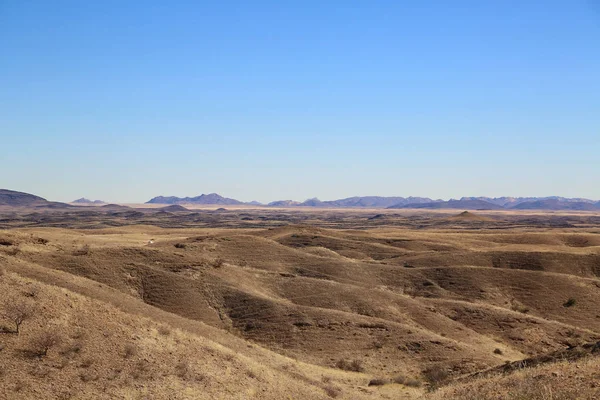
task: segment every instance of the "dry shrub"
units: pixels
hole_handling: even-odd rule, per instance
[[[117,379],[120,374],[122,371],[122,369],[120,368],[113,368],[109,370],[106,376],[106,379],[110,381]]]
[[[14,256],[18,255],[21,251],[19,247],[17,246],[13,246],[4,251],[5,253],[6,254],[10,256]]]
[[[16,380],[13,387],[13,391],[16,392],[20,392],[26,389],[27,388],[27,384],[21,380],[19,379],[20,380]]]
[[[362,372],[364,369],[360,360],[354,360],[350,362],[344,359],[340,359],[336,364],[336,367],[343,370],[357,372]]]
[[[252,379],[257,379],[257,376],[255,372],[251,370],[247,370],[246,373],[247,376]]]
[[[180,249],[184,249],[188,246],[184,243],[177,243],[173,246],[176,248]]]
[[[384,379],[380,378],[376,378],[369,381],[368,386],[382,386],[388,383],[388,381]]]
[[[30,303],[26,302],[22,300],[13,300],[5,303],[3,307],[3,317],[11,321],[15,326],[14,333],[19,334],[22,323],[30,319],[35,315],[36,309],[34,305]]]
[[[564,304],[563,302],[563,306],[567,308],[570,307],[575,306],[577,301],[575,300],[577,299],[570,297]]]
[[[50,374],[51,370],[46,366],[41,365],[37,364],[30,369],[29,374],[34,377],[37,378],[44,378],[48,376]]]
[[[171,331],[169,327],[164,325],[160,325],[157,330],[159,334],[163,336],[167,336],[170,335]]]
[[[45,245],[49,242],[49,240],[44,238],[39,237],[35,237],[34,239],[34,243],[38,244]]]
[[[424,371],[423,374],[428,383],[429,383],[431,388],[436,388],[442,383],[447,380],[449,374],[445,369],[440,366],[432,366]]]
[[[99,378],[98,374],[94,373],[96,372],[88,371],[84,371],[79,374],[79,378],[80,378],[82,382],[90,382],[98,380]]]
[[[62,339],[60,335],[56,332],[50,331],[43,331],[32,338],[30,342],[32,354],[42,357],[46,356],[49,350],[56,346],[60,343]]]
[[[73,339],[81,339],[85,338],[86,334],[86,332],[82,329],[79,328],[77,329],[69,336]]]
[[[421,381],[418,380],[413,378],[408,378],[404,383],[405,386],[416,388],[421,387],[422,385]]]
[[[186,379],[189,377],[190,371],[189,363],[186,361],[180,361],[175,367],[175,375],[182,379]]]
[[[219,257],[214,260],[213,259],[212,266],[215,268],[221,268],[225,263],[224,259],[223,259],[220,257]]]
[[[37,298],[41,290],[39,286],[35,285],[31,285],[23,291],[23,295],[27,297],[36,298]]]
[[[88,255],[90,251],[90,246],[87,244],[84,245],[74,250],[72,253],[75,256],[81,256]]]
[[[498,355],[502,355],[503,353],[503,351],[501,349],[497,348],[495,349],[494,349],[493,353]]]
[[[152,370],[150,362],[149,362],[145,360],[139,360],[131,374],[134,379],[148,379],[152,378]]]
[[[62,350],[61,355],[69,357],[79,354],[82,350],[84,345],[80,342],[75,342]]]
[[[336,398],[341,395],[341,390],[338,388],[332,385],[326,385],[328,386],[324,386],[323,389],[328,396],[332,398]]]
[[[91,367],[94,363],[94,359],[90,357],[88,357],[81,362],[80,367],[83,368],[87,368]]]
[[[511,310],[519,312],[525,314],[529,312],[530,311],[529,308],[528,308],[522,304],[517,302],[513,302],[511,305]]]
[[[65,358],[63,358],[56,363],[54,364],[54,368],[61,370],[70,365],[70,363],[69,359]]]
[[[137,353],[137,348],[134,344],[130,343],[129,343],[124,346],[124,352],[123,354],[124,358],[130,358],[136,355]]]
[[[0,238],[0,246],[13,246],[14,244],[15,243],[11,240],[6,238]]]

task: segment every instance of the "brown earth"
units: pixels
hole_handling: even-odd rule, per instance
[[[569,372],[573,362],[540,357],[600,341],[600,230],[596,214],[467,213],[382,213],[374,220],[369,212],[254,210],[169,212],[134,209],[39,213],[6,211],[0,218],[6,229],[0,231],[0,306],[2,310],[0,341],[0,398],[334,398],[522,398],[519,393],[505,397],[468,397],[477,386],[484,393],[508,393],[501,388],[516,379],[527,381],[529,372],[497,367],[535,357],[546,361],[530,368]],[[36,309],[15,335],[9,305],[22,303]],[[592,374],[596,352],[590,352],[576,362],[580,362],[584,384]],[[60,336],[44,356],[39,354],[40,340],[50,332]],[[559,378],[556,387],[567,387]]]

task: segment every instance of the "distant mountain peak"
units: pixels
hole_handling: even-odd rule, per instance
[[[81,198],[71,202],[71,203],[76,204],[105,204],[105,202],[100,200],[90,200],[86,198]]]
[[[192,197],[188,197],[182,198],[174,196],[159,196],[152,199],[147,202],[147,204],[194,204],[217,205],[233,205],[244,204],[243,202],[233,199],[224,197],[216,193],[210,193],[208,194],[201,194],[200,196]]]

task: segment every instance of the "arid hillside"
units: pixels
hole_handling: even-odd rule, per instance
[[[502,385],[507,373],[498,367],[600,342],[600,230],[591,223],[562,228],[467,213],[415,218],[423,227],[372,226],[359,229],[335,229],[307,223],[257,227],[214,228],[161,228],[147,224],[94,229],[18,228],[0,231],[0,263],[4,272],[0,280],[0,303],[4,304],[1,340],[3,395],[8,398],[85,398],[93,393],[108,398],[366,398],[463,398],[472,385]],[[17,335],[9,311],[12,303],[30,310]],[[595,351],[588,351],[581,365],[593,365]],[[39,345],[50,337],[51,347]],[[385,221],[389,216],[383,215],[374,220]]]

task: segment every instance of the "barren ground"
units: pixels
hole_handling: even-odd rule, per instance
[[[294,399],[331,398],[533,399],[592,398],[599,395],[598,359],[600,334],[600,215],[592,213],[477,212],[393,210],[201,209],[170,213],[153,208],[85,207],[64,210],[0,209],[0,305],[3,316],[0,322],[0,398],[148,398],[171,399],[220,398]],[[15,304],[30,311],[16,335],[13,314]]]

